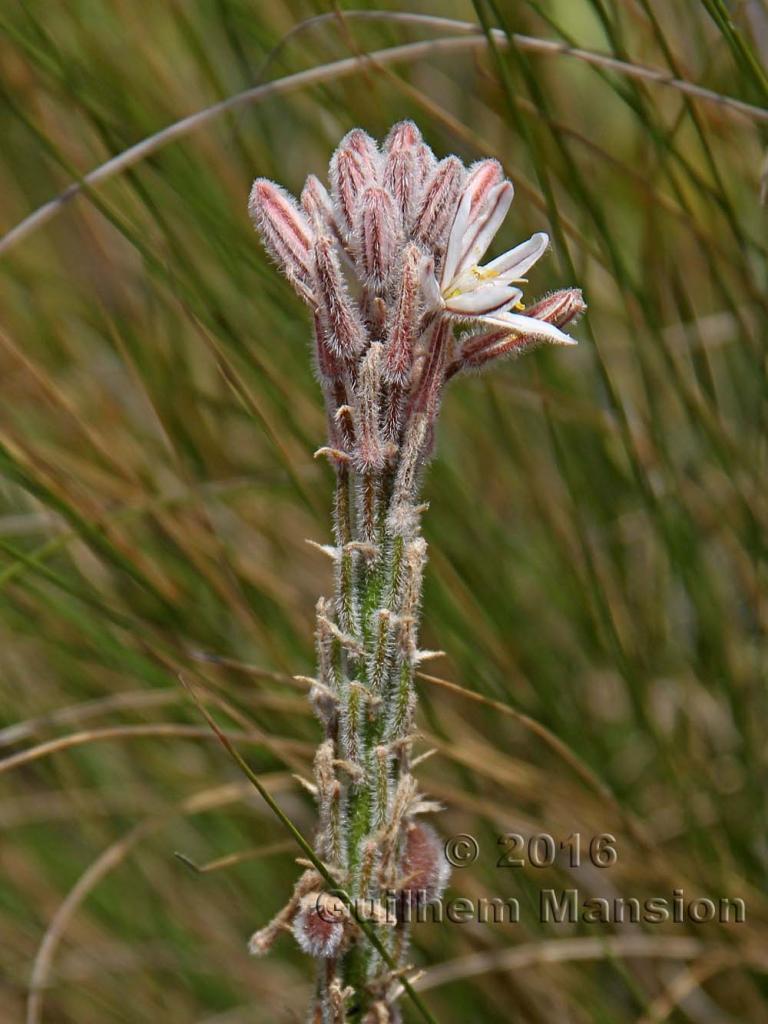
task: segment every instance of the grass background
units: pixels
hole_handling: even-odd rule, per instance
[[[239,107],[200,126],[72,202],[0,256],[0,626],[3,653],[0,677],[0,1019],[8,1021],[234,1024],[302,1021],[312,968],[287,936],[264,961],[246,958],[246,937],[283,904],[297,872],[287,835],[215,741],[179,679],[196,686],[298,827],[311,833],[314,809],[292,774],[306,774],[319,733],[292,673],[311,673],[313,602],[331,587],[327,564],[304,540],[327,541],[330,473],[311,456],[324,437],[321,404],[309,365],[306,314],[260,250],[244,210],[251,178],[267,174],[296,192],[308,172],[323,173],[336,140],[354,124],[381,138],[396,119],[415,117],[437,154],[499,157],[518,192],[500,244],[548,229],[554,250],[533,272],[528,296],[571,283],[582,286],[591,306],[576,350],[546,351],[451,387],[427,487],[430,555],[422,641],[446,652],[428,671],[479,696],[473,701],[430,678],[421,681],[425,790],[445,802],[439,830],[478,837],[479,862],[454,874],[452,895],[519,897],[521,924],[416,928],[414,953],[429,1006],[439,1022],[762,1022],[768,1018],[766,768],[766,230],[759,198],[765,127],[726,108],[574,58],[476,46],[373,65]],[[319,0],[26,1],[0,7],[0,225],[6,231],[81,175],[161,128],[255,84],[383,47],[454,34],[447,26],[354,18]],[[768,18],[764,1],[549,0],[509,3],[422,2],[408,10],[505,28],[654,66],[722,93],[765,107]],[[744,897],[744,925],[542,925],[536,912],[539,889],[576,887],[585,895]],[[618,860],[612,868],[497,869],[497,835],[616,835]],[[212,869],[198,875],[174,855],[175,850]]]

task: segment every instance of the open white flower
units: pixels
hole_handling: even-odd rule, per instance
[[[484,203],[473,212],[473,194],[471,190],[466,191],[457,210],[450,233],[441,271],[439,285],[435,284],[437,304],[447,313],[459,318],[498,328],[507,328],[510,332],[538,337],[557,344],[572,345],[577,343],[553,324],[510,310],[521,309],[522,291],[518,285],[525,282],[525,275],[545,251],[549,243],[548,234],[540,232],[485,265],[479,265],[508,212],[515,191],[510,181],[502,181],[490,189]]]

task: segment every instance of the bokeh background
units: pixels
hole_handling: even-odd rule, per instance
[[[331,2],[291,0],[29,0],[0,7],[0,227],[7,231],[83,175],[168,125],[254,85],[357,56],[359,64],[254,100],[197,125],[59,208],[0,250],[0,757],[0,1019],[10,1022],[232,1024],[302,1021],[313,968],[287,935],[263,961],[246,957],[247,936],[283,905],[297,873],[297,849],[209,730],[184,684],[195,690],[300,829],[312,833],[313,803],[294,776],[307,774],[319,732],[293,674],[312,674],[313,602],[331,587],[327,562],[304,539],[327,542],[331,477],[311,455],[324,438],[323,412],[309,361],[307,314],[260,250],[245,213],[250,180],[264,174],[297,191],[308,172],[323,174],[335,142],[355,124],[381,138],[395,120],[413,116],[438,154],[499,157],[518,192],[498,245],[547,229],[553,250],[532,272],[527,295],[577,283],[590,301],[576,350],[547,350],[451,386],[427,488],[430,555],[422,641],[446,653],[420,682],[424,789],[444,803],[439,830],[476,836],[480,859],[454,874],[451,895],[518,897],[520,924],[416,927],[414,956],[426,1000],[438,1022],[760,1023],[768,1019],[768,833],[766,829],[766,210],[759,204],[766,120],[576,56],[484,45],[406,51],[395,64],[361,59],[369,51],[461,34],[451,24],[386,16],[397,4],[357,5],[381,16],[366,20]],[[529,0],[507,3],[420,0],[409,12],[502,28],[657,68],[760,108],[767,104],[768,17],[764,0],[727,4],[722,0]],[[577,887],[584,896],[744,898],[744,924],[546,925],[537,919],[539,889]],[[610,867],[496,868],[499,833],[616,835],[617,863]]]

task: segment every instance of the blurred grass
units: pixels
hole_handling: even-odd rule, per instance
[[[206,688],[241,747],[304,832],[312,832],[312,804],[291,773],[306,773],[317,731],[292,674],[312,672],[312,605],[329,588],[327,565],[303,538],[325,541],[331,488],[327,471],[311,459],[324,433],[303,311],[268,264],[244,214],[249,181],[270,175],[295,191],[309,172],[323,173],[335,140],[356,123],[383,137],[392,122],[411,115],[438,153],[499,156],[519,193],[503,242],[545,228],[554,253],[536,269],[530,294],[560,285],[582,285],[591,305],[577,352],[542,352],[496,374],[456,384],[446,404],[440,446],[428,483],[425,645],[447,652],[429,671],[532,718],[507,714],[422,680],[424,743],[438,750],[422,768],[427,790],[448,805],[439,822],[442,833],[472,832],[482,845],[472,870],[456,871],[455,896],[518,896],[523,921],[512,926],[415,929],[420,965],[452,963],[426,997],[439,1021],[764,1021],[768,1013],[766,942],[766,212],[758,205],[765,130],[726,109],[568,57],[540,57],[513,48],[426,55],[319,84],[219,117],[62,209],[0,259],[0,740],[5,757],[82,732],[79,744],[13,766],[0,776],[0,1017],[24,1020],[33,961],[38,958],[36,1017],[46,1021],[301,1021],[311,966],[287,938],[263,961],[248,961],[244,942],[282,904],[295,876],[283,831],[206,734],[178,674]],[[0,12],[0,227],[7,231],[75,178],[177,119],[267,79],[446,30],[341,17],[339,10],[315,2],[9,3]],[[422,3],[410,9],[602,51],[765,106],[768,15],[764,2],[663,4],[659,0]],[[743,896],[748,920],[742,926],[546,926],[536,920],[540,887],[579,887],[585,896]],[[611,870],[496,869],[499,832],[616,833],[619,862]],[[263,847],[265,853],[196,875],[172,853],[177,849],[200,864]],[[526,966],[504,971],[492,957],[519,947]],[[463,979],[462,957],[486,955],[486,970]],[[297,29],[304,19],[337,10],[338,18]],[[644,940],[644,957],[620,945]]]

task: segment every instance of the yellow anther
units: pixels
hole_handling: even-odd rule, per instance
[[[514,308],[518,310],[522,311],[526,308],[524,303],[519,300],[514,304]]]
[[[476,279],[481,280],[489,280],[498,277],[499,275],[498,271],[485,269],[477,265],[471,268],[471,272]]]

